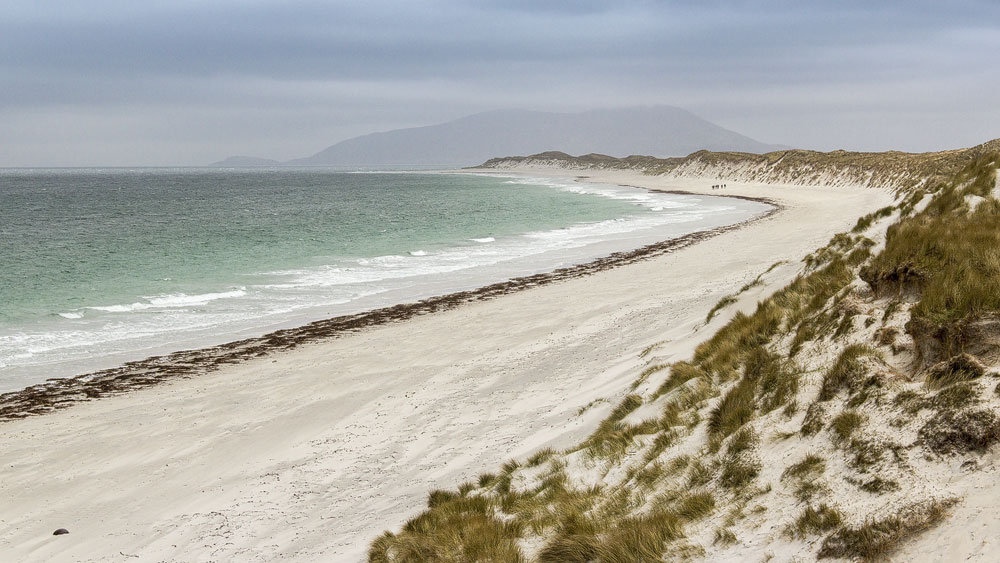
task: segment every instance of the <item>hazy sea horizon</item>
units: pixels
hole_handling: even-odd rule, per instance
[[[128,168],[0,169],[0,393],[54,378],[72,376],[161,353],[216,344],[325,318],[477,287],[518,276],[542,272],[689,233],[745,220],[769,209],[765,204],[737,199],[654,193],[639,189],[558,179],[486,174],[368,171],[281,167],[234,169],[204,168]]]

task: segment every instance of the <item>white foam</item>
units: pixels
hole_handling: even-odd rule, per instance
[[[86,309],[106,312],[119,313],[135,312],[160,308],[171,308],[195,306],[202,306],[216,300],[242,297],[247,294],[245,286],[231,291],[191,295],[181,293],[175,294],[167,294],[156,296],[144,296],[145,302],[135,302],[131,304],[119,304],[107,306],[91,306]]]
[[[196,295],[188,295],[181,293],[164,295],[152,297],[146,297],[151,305],[155,307],[181,307],[195,305],[203,305],[215,300],[235,298],[246,296],[247,292],[245,287],[241,287],[236,289],[224,292],[211,293]]]
[[[564,191],[578,194],[595,195],[606,198],[631,202],[656,211],[690,207],[698,204],[676,197],[664,197],[664,194],[642,190],[631,187],[592,183],[581,183],[557,179],[530,177],[516,177],[504,182],[509,184],[536,185],[550,187]]]
[[[492,266],[520,259],[525,259],[555,251],[562,252],[614,239],[628,238],[632,233],[698,222],[719,212],[728,212],[736,209],[727,202],[719,199],[690,198],[680,203],[673,203],[680,196],[641,192],[644,202],[648,196],[661,212],[641,212],[625,217],[506,237],[499,241],[494,237],[477,237],[449,248],[437,249],[432,254],[420,249],[403,255],[386,255],[368,258],[346,259],[322,267],[267,272],[262,275],[280,279],[254,287],[257,291],[280,292],[295,291],[299,292],[340,290],[351,296],[366,296],[415,283],[406,279],[431,276],[439,276],[480,267]],[[632,188],[608,186],[609,191],[621,190],[635,192]],[[545,181],[554,186],[563,186],[559,183]]]
[[[65,313],[59,313],[59,316],[68,319],[79,319],[83,317],[83,314],[79,313],[69,312]]]

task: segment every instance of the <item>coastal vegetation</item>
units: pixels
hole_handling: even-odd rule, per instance
[[[504,168],[529,164],[553,165],[573,169],[630,169],[653,175],[700,176],[716,178],[723,181],[757,181],[806,185],[850,184],[892,189],[898,194],[918,198],[925,188],[949,179],[972,162],[1000,151],[1000,138],[971,148],[927,153],[907,153],[896,151],[872,153],[843,151],[821,152],[805,150],[780,150],[763,154],[699,151],[684,157],[660,158],[637,155],[621,158],[598,154],[575,156],[556,151],[545,152],[525,157],[504,157],[491,159],[479,166],[486,168]],[[904,208],[912,202],[904,201]]]
[[[705,324],[710,323],[716,314],[725,308],[737,302],[740,295],[741,295],[756,287],[763,285],[763,276],[771,272],[779,266],[786,262],[780,261],[773,264],[765,271],[759,275],[753,280],[743,285],[738,292],[732,295],[728,295],[724,297],[712,307],[706,317]]]
[[[798,276],[750,309],[742,307],[686,360],[667,362],[656,356],[655,343],[642,352],[646,366],[598,426],[583,442],[564,450],[543,450],[522,463],[514,461],[451,492],[431,492],[426,511],[371,543],[370,561],[647,561],[734,558],[785,547],[820,558],[881,560],[927,529],[944,522],[960,498],[916,486],[948,472],[959,461],[1000,442],[1000,400],[994,367],[1000,359],[1000,205],[996,183],[1000,144],[995,142],[972,149],[920,155],[885,153],[877,159],[860,153],[791,151],[761,155],[698,152],[685,159],[606,159],[593,155],[566,161],[581,166],[640,166],[653,173],[747,161],[779,179],[852,177],[896,188],[897,204],[861,218],[851,232],[839,234],[803,260]],[[733,297],[719,303],[707,317],[738,301]]]

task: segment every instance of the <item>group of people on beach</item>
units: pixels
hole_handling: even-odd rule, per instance
[[[727,184],[716,184],[718,185],[713,185],[712,188],[714,190],[719,189],[723,189],[727,187]]]

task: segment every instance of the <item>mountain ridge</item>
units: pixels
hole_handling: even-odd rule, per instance
[[[686,110],[671,106],[644,106],[615,109],[600,109],[574,113],[565,113],[512,109],[494,110],[475,114],[438,124],[372,133],[340,141],[310,156],[290,160],[277,164],[293,166],[386,166],[415,165],[470,166],[501,154],[530,154],[548,150],[557,150],[570,153],[649,154],[665,157],[686,155],[698,150],[731,151],[758,153],[786,148],[761,142],[708,121]],[[212,164],[221,167],[235,157]]]

